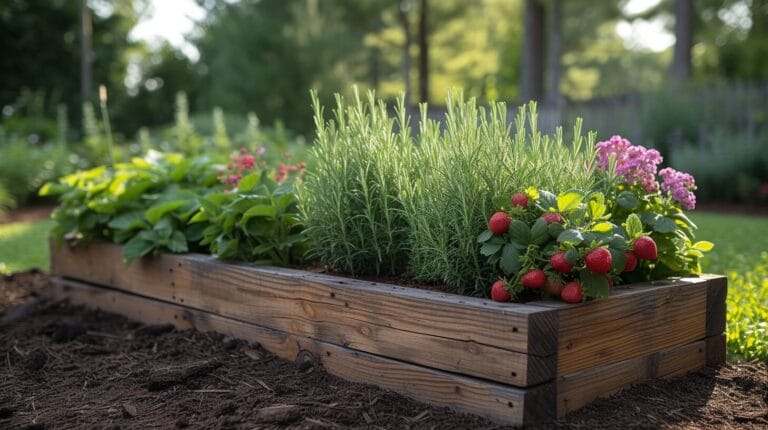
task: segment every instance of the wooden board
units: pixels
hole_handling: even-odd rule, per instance
[[[564,376],[587,368],[600,366],[621,361],[704,339],[706,335],[707,279],[694,278],[673,282],[637,285],[614,293],[609,299],[573,306],[557,306],[559,320],[557,373]]]
[[[202,331],[214,331],[261,344],[266,349],[283,358],[293,360],[303,351],[308,352],[319,359],[326,370],[335,375],[349,380],[372,384],[410,396],[417,400],[484,416],[496,422],[517,425],[550,420],[554,418],[554,407],[555,395],[553,383],[545,384],[533,388],[523,389],[453,374],[358,351],[228,318],[206,312],[129,293],[55,277],[51,291],[54,298],[68,298],[71,302],[115,313],[150,324],[170,323],[181,329],[193,328]]]
[[[557,381],[557,415],[561,417],[568,413],[584,406],[597,398],[609,395],[632,384],[655,378],[679,376],[705,366],[707,362],[706,340],[703,340],[606,365],[589,368],[574,373],[559,377]]]
[[[486,300],[330,276],[303,271],[220,262],[213,257],[198,255],[167,255],[139,260],[127,267],[123,264],[120,247],[105,243],[94,243],[76,248],[52,248],[52,270],[54,274],[110,287],[251,323],[283,332],[382,356],[395,357],[403,361],[466,375],[481,377],[521,387],[532,386],[554,379],[556,366],[557,318],[556,311],[536,306],[501,304]]]

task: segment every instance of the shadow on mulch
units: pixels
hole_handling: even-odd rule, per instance
[[[279,428],[302,429],[380,428],[393,429],[474,429],[499,428],[481,418],[429,406],[375,387],[347,382],[305,363],[299,365],[277,358],[256,345],[210,333],[177,331],[170,326],[146,326],[115,315],[84,310],[61,303],[48,303],[38,298],[48,279],[36,272],[0,278],[0,429],[48,428],[119,428],[124,429],[165,428]],[[682,378],[640,385],[598,401],[564,419],[540,428],[738,428],[755,429],[768,427],[768,365],[764,363],[745,363],[704,370]]]

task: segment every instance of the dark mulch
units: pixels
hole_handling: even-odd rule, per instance
[[[90,311],[60,303],[47,303],[36,298],[47,282],[43,275],[33,273],[0,279],[0,429],[65,428],[208,428],[271,428],[316,429],[357,428],[428,429],[493,428],[492,424],[480,418],[431,407],[375,387],[345,382],[317,368],[298,365],[274,357],[260,347],[217,335],[175,330],[168,326],[145,326],[114,315]],[[745,363],[697,373],[684,378],[641,385],[598,402],[546,428],[768,428],[768,366],[764,363]],[[9,310],[8,305],[24,303]]]

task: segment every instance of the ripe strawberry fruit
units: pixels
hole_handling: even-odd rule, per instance
[[[566,284],[563,288],[560,296],[562,300],[568,303],[580,303],[583,298],[583,294],[581,286],[578,281],[573,281]]]
[[[647,260],[654,260],[658,257],[658,253],[656,244],[653,239],[647,236],[641,236],[635,240],[632,246],[632,250],[638,259]]]
[[[544,271],[538,269],[534,269],[525,273],[521,278],[521,282],[524,288],[534,289],[538,289],[544,287],[547,281]]]
[[[540,217],[542,218],[546,221],[547,225],[549,225],[553,223],[562,223],[562,218],[560,214],[555,212],[546,212]]]
[[[506,302],[510,300],[511,296],[510,292],[506,288],[504,281],[498,280],[492,285],[491,292],[491,296],[492,300],[499,302]]]
[[[510,224],[511,220],[509,216],[505,212],[499,211],[492,215],[488,222],[488,227],[491,232],[495,235],[501,235],[506,233],[509,229]]]
[[[573,270],[573,266],[565,257],[565,252],[560,251],[555,254],[550,258],[550,262],[552,267],[554,271],[562,273],[569,273]]]
[[[553,278],[548,280],[543,289],[543,291],[552,296],[557,297],[561,297],[561,292],[563,288],[563,282],[558,278]]]
[[[527,208],[528,204],[528,198],[526,194],[522,193],[515,193],[512,197],[512,206],[515,207]]]
[[[635,270],[637,266],[638,260],[636,255],[632,252],[626,252],[626,262],[625,266],[623,270],[625,272],[631,272]]]
[[[604,274],[610,271],[612,263],[612,258],[610,253],[606,248],[600,247],[589,252],[585,257],[585,263],[587,268],[592,272],[598,274]]]

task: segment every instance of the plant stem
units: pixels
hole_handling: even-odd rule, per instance
[[[110,123],[107,105],[107,91],[105,86],[101,85],[99,88],[100,102],[100,106],[105,130],[107,146],[110,161],[110,165],[115,166],[115,159],[113,147],[113,143]]]

